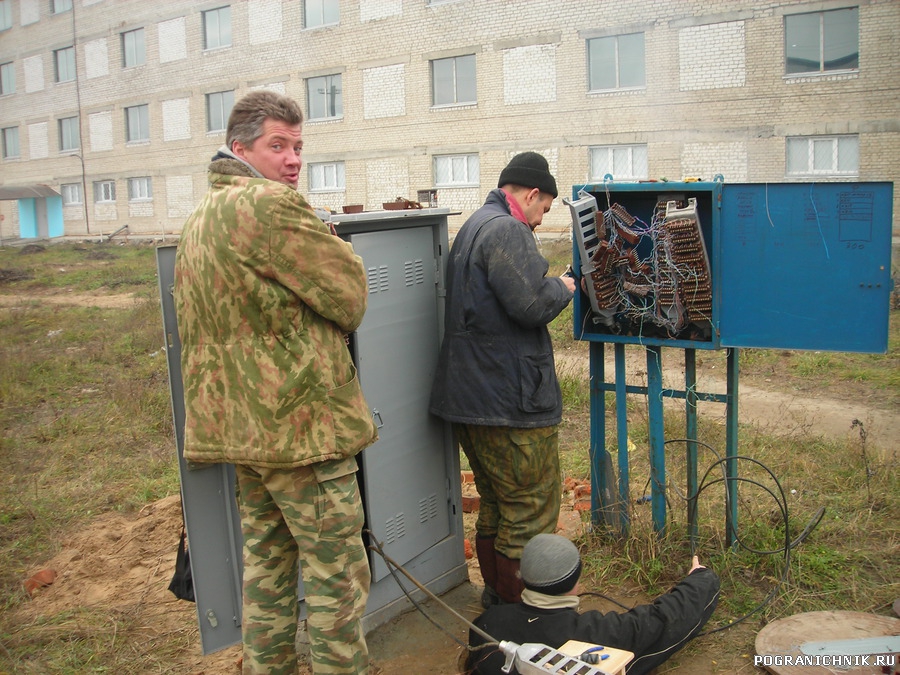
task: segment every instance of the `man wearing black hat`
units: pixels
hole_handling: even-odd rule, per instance
[[[562,416],[562,398],[556,376],[551,340],[547,325],[571,302],[576,284],[570,277],[548,277],[549,264],[538,250],[533,233],[559,192],[546,159],[535,151],[515,155],[499,176],[498,187],[489,193],[483,206],[466,221],[455,238],[448,263],[445,332],[430,401],[430,412],[454,424],[454,431],[472,469],[480,500],[476,532],[476,553],[485,585],[481,603],[486,607],[498,602],[519,602],[522,586],[518,573],[522,549],[533,535],[556,530],[561,496],[557,428]]]
[[[719,596],[719,581],[717,575],[701,565],[695,555],[689,574],[671,590],[649,604],[637,606],[624,613],[592,611],[577,612],[579,601],[577,584],[581,573],[581,561],[578,549],[567,538],[553,534],[539,534],[525,546],[521,562],[521,575],[525,586],[521,603],[491,607],[475,620],[474,624],[498,641],[510,641],[517,644],[538,643],[555,649],[572,640],[630,651],[636,655],[626,668],[627,675],[644,675],[662,663],[699,633],[714,611]],[[465,665],[465,673],[473,675],[501,675],[505,657],[496,644],[469,652]],[[473,647],[484,644],[485,638],[471,630],[468,643]],[[510,675],[515,675],[519,672],[514,667]]]

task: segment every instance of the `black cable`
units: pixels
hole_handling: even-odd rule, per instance
[[[499,646],[499,642],[487,633],[457,613],[428,589],[413,579],[411,575],[400,565],[394,562],[390,557],[386,555],[380,543],[370,530],[366,529],[362,531],[368,535],[373,544],[367,547],[378,554],[383,559],[388,570],[404,594],[419,612],[431,623],[440,630],[451,637],[457,644],[469,651],[481,650],[486,646]],[[461,641],[447,629],[430,616],[424,609],[413,597],[400,580],[396,573],[397,569],[405,575],[421,590],[439,603],[487,641],[475,647]]]

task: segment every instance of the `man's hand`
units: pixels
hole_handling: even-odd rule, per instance
[[[559,278],[564,282],[569,292],[574,294],[576,285],[575,279],[571,276],[564,275]]]
[[[694,555],[692,558],[692,565],[688,573],[689,574],[698,569],[705,569],[705,566],[700,564],[698,556]]]

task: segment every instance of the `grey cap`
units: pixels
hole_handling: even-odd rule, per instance
[[[582,567],[579,550],[569,539],[559,535],[542,533],[532,538],[524,548],[520,564],[520,575],[526,588],[550,595],[561,595],[573,590],[580,576]]]

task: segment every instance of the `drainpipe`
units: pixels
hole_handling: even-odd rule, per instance
[[[85,138],[83,132],[84,122],[82,118],[82,109],[80,93],[80,80],[78,62],[76,18],[76,3],[73,1],[71,10],[72,15],[73,46],[75,65],[75,83],[80,142],[82,153],[84,152]],[[89,210],[88,205],[88,193],[87,188],[85,162],[81,153],[75,154],[79,158],[81,165],[81,178],[83,194],[83,210],[85,221],[86,233],[90,234]],[[99,240],[102,242],[102,232]]]

